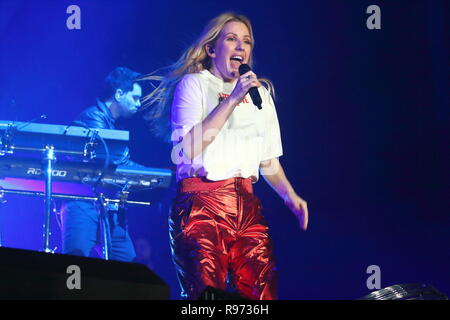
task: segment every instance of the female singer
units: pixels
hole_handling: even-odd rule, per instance
[[[267,225],[261,212],[261,201],[254,195],[252,185],[259,179],[259,172],[296,216],[302,229],[306,230],[308,222],[308,211],[306,202],[296,193],[288,180],[278,159],[282,154],[282,146],[276,110],[271,94],[273,88],[269,80],[259,79],[252,70],[240,76],[238,69],[241,64],[252,65],[252,55],[254,39],[250,22],[246,17],[228,13],[224,13],[212,20],[198,39],[171,68],[168,76],[164,78],[157,89],[146,100],[156,106],[151,111],[153,116],[162,119],[164,114],[170,113],[173,146],[172,159],[176,164],[178,189],[169,220],[172,254],[182,290],[182,298],[195,299],[208,286],[226,290],[227,276],[241,296],[251,299],[276,299],[276,269]],[[257,109],[247,91],[256,87],[262,100],[262,109]],[[267,88],[260,84],[265,83]]]

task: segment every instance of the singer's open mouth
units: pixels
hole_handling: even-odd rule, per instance
[[[230,56],[230,60],[235,61],[240,61],[238,62],[243,63],[244,59],[242,56],[235,55],[231,57]]]
[[[230,61],[231,67],[235,70],[237,70],[242,63],[243,63],[244,59],[242,56],[234,55],[230,57]]]

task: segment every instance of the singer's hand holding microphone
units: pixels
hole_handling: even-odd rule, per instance
[[[230,96],[232,98],[236,100],[238,105],[242,101],[247,93],[249,93],[253,102],[260,110],[262,101],[257,88],[261,86],[261,84],[258,80],[256,75],[250,68],[247,64],[242,64],[239,68],[240,75],[238,79],[235,87],[233,91]]]

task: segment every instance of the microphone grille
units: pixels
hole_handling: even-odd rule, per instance
[[[241,64],[239,67],[239,74],[242,75],[248,72],[249,71],[251,71],[251,69],[249,65],[247,64]]]

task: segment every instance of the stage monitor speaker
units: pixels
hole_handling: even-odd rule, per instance
[[[431,285],[414,283],[409,284],[403,284],[393,285],[373,292],[357,300],[448,300],[448,297],[443,293],[439,291]]]
[[[125,299],[148,300],[162,300],[169,299],[170,294],[168,285],[154,273],[144,265],[135,263],[130,263],[58,254],[54,254],[1,247],[0,252],[0,299],[82,299],[86,300],[95,299]]]

